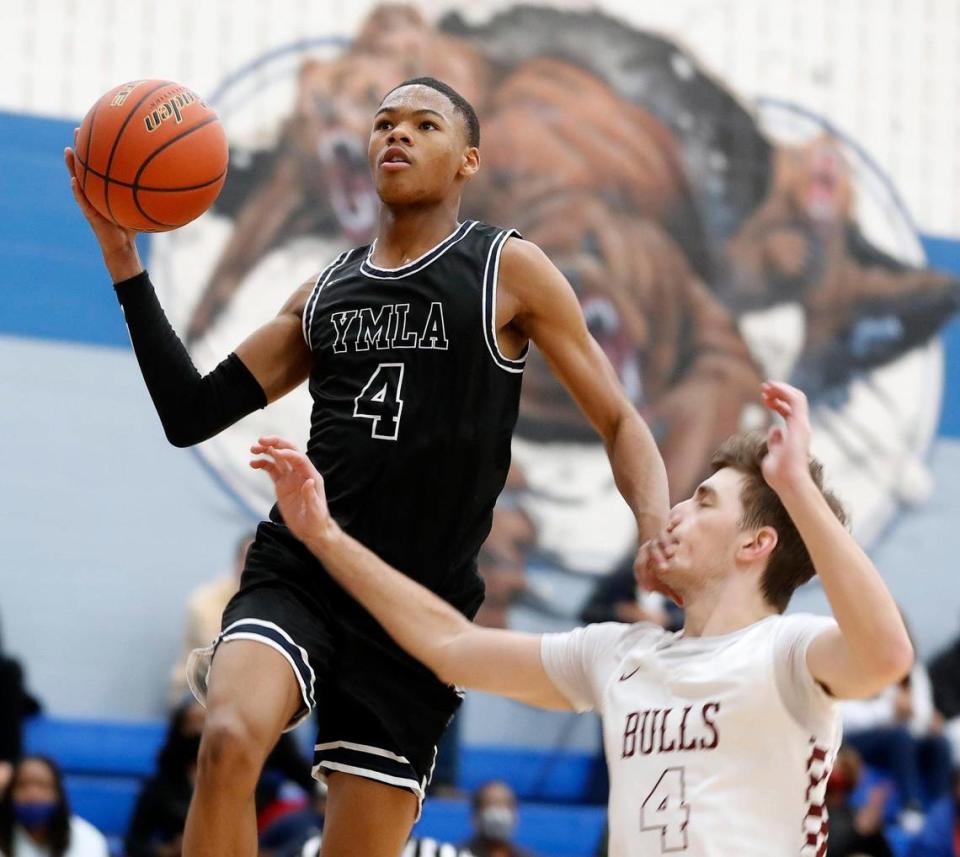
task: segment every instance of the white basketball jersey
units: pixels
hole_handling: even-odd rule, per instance
[[[834,623],[821,617],[775,615],[726,636],[691,638],[645,623],[633,625],[606,623],[543,637],[542,658],[547,673],[577,711],[595,709],[603,719],[605,752],[610,774],[609,823],[611,857],[655,857],[662,854],[709,857],[822,857],[826,853],[827,819],[824,799],[827,779],[842,737],[836,704],[813,679],[805,663],[809,641]]]

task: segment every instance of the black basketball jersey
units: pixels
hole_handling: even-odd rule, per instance
[[[508,473],[512,432],[516,421],[525,353],[518,359],[507,358],[498,349],[495,324],[496,290],[500,256],[507,238],[518,233],[469,220],[421,257],[396,269],[379,268],[371,260],[375,244],[344,252],[320,275],[304,310],[303,334],[314,355],[309,387],[313,403],[308,455],[323,476],[331,513],[344,530],[397,568],[448,598],[477,587],[476,556],[489,531],[493,508]]]

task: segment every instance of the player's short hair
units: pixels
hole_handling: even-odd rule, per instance
[[[467,131],[468,146],[479,147],[480,143],[480,123],[473,106],[461,95],[449,85],[433,77],[425,76],[405,80],[391,89],[384,95],[383,100],[393,92],[400,88],[415,85],[428,87],[446,96],[465,123]]]
[[[744,476],[740,497],[743,513],[740,525],[745,529],[771,526],[777,533],[778,541],[770,555],[761,582],[761,589],[766,602],[782,613],[786,608],[795,590],[814,576],[815,571],[811,557],[797,529],[779,497],[767,483],[762,472],[762,463],[767,453],[766,436],[761,431],[733,435],[716,450],[711,461],[712,473],[728,467]],[[823,487],[823,465],[812,456],[809,462],[810,475],[836,517],[846,526],[847,520],[845,510],[837,497]]]

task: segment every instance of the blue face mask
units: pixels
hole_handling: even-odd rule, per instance
[[[27,829],[32,830],[46,826],[52,818],[58,807],[57,803],[52,802],[26,803],[14,803],[14,812],[17,822]]]

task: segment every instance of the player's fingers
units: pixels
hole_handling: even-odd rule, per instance
[[[72,194],[77,204],[85,218],[92,222],[102,218],[91,205],[81,190],[79,182],[75,176],[72,176],[70,181]]]
[[[284,475],[290,474],[293,469],[289,460],[280,454],[282,451],[275,448],[271,448],[262,453],[272,460],[280,473]]]
[[[305,455],[296,450],[276,448],[270,451],[272,455],[293,471],[306,478],[320,479],[319,474],[310,461]]]
[[[315,481],[312,479],[307,479],[301,487],[301,493],[304,500],[312,510],[319,513],[322,509],[319,498]]]
[[[664,569],[667,564],[667,560],[658,542],[654,542],[650,544],[649,555],[650,561],[657,569]]]
[[[803,391],[796,387],[785,382],[781,382],[767,381],[762,387],[765,397],[769,395],[773,398],[784,401],[790,405],[794,411],[798,411],[806,409],[807,405],[807,399]]]
[[[793,413],[793,409],[789,402],[781,399],[776,399],[767,403],[768,407],[785,418],[790,417]]]
[[[290,441],[275,435],[266,435],[259,439],[261,444],[278,449],[285,449],[298,451],[298,447]]]
[[[273,462],[266,458],[257,458],[250,461],[250,467],[254,469],[263,470],[276,482],[280,477],[280,473]]]

